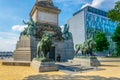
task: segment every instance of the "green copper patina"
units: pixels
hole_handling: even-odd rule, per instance
[[[62,32],[62,36],[64,40],[68,40],[72,39],[72,34],[73,33],[69,32],[69,25],[65,24],[63,34]]]
[[[26,23],[23,19],[23,23],[26,25],[28,25],[27,29],[26,27],[25,29],[22,33],[21,31],[21,35],[22,35],[35,36],[36,34],[36,24],[33,20],[31,17],[30,20],[27,22]]]
[[[90,54],[90,56],[93,56],[93,53],[92,53],[95,43],[93,39],[91,38],[87,40],[82,44],[79,44],[75,45],[76,51],[75,50],[75,54],[76,56],[81,49],[82,55]]]
[[[37,46],[37,58],[43,58],[47,59],[47,54],[49,53],[52,46],[52,36],[49,34],[47,33],[43,35],[41,41],[40,40]]]

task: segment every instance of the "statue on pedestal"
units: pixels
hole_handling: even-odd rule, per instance
[[[43,35],[41,40],[39,42],[37,46],[37,58],[43,58],[47,59],[47,54],[49,53],[52,46],[52,36],[49,34],[47,33]]]
[[[65,24],[64,30],[62,34],[62,36],[64,40],[68,40],[72,39],[72,34],[73,33],[69,32],[69,25]]]
[[[22,35],[35,36],[36,34],[36,23],[32,20],[34,19],[30,18],[30,21],[26,22],[23,20],[23,23],[26,25],[28,25],[27,29],[26,27],[25,30],[23,32],[22,31],[20,37]]]
[[[76,49],[75,54],[76,56],[81,49],[82,55],[86,55],[85,56],[89,54],[90,56],[94,56],[93,51],[93,50],[95,43],[93,39],[91,38],[87,40],[82,44],[76,44],[75,47]]]

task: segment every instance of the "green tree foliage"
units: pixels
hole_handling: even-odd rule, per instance
[[[116,3],[116,4],[114,8],[115,9],[110,10],[108,13],[108,17],[113,21],[117,21],[118,23],[118,25],[115,31],[113,37],[112,35],[112,39],[116,44],[116,50],[117,54],[116,52],[117,56],[120,55],[120,1],[119,1],[117,2]]]
[[[113,37],[112,35],[112,39],[116,44],[116,48],[117,56],[119,56],[120,54],[120,23],[119,23],[115,31]]]
[[[120,1],[116,2],[116,4],[114,8],[115,9],[113,9],[108,12],[108,16],[112,21],[116,21],[120,22]]]
[[[109,47],[109,42],[108,42],[106,37],[104,33],[100,32],[98,32],[95,37],[94,39],[96,44],[95,45],[95,49],[96,51],[100,51],[107,50]]]

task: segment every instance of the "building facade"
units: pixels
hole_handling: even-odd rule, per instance
[[[101,10],[88,6],[84,8],[73,14],[73,17],[68,20],[67,23],[70,27],[70,32],[72,32],[73,37],[73,41],[75,45],[78,44],[82,44],[85,40],[91,38],[89,37],[94,37],[97,32],[100,31],[105,33],[107,37],[109,42],[110,42],[110,51],[112,48],[113,50],[114,44],[115,43],[111,43],[112,42],[111,37],[115,30],[117,25],[117,22],[112,22],[107,16],[107,12]]]

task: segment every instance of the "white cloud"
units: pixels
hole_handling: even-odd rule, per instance
[[[14,25],[13,27],[12,25],[12,30],[16,31],[20,31],[20,32],[24,30],[25,27],[26,29],[27,25]]]
[[[2,46],[0,46],[0,51],[14,51],[16,46],[15,45],[17,41],[14,39],[1,39],[0,42],[1,45],[2,43]]]
[[[89,3],[87,3],[80,8],[83,8],[87,6],[90,6],[98,8],[105,0],[93,0],[91,4]]]
[[[62,10],[63,13],[65,11],[68,12],[74,11],[72,10],[75,9],[75,7],[77,7],[79,5],[85,4],[87,2],[91,2],[88,0],[53,0],[53,2],[58,4],[62,6],[58,7]]]
[[[97,7],[101,6],[101,4],[106,0],[93,0],[92,5],[90,6]]]
[[[13,37],[14,36],[15,37],[19,34],[17,34],[10,32],[0,32],[0,37],[2,38],[7,37],[5,38],[9,37]]]
[[[113,9],[115,5],[115,2],[120,1],[120,0],[105,0],[100,4],[99,8],[105,11],[107,11]]]
[[[1,40],[3,38],[1,37],[0,37]]]
[[[101,9],[105,11],[107,11],[113,8],[114,8],[115,2],[120,1],[118,0],[93,0],[92,3],[88,3],[84,4],[81,8],[83,8],[87,6],[90,6]]]
[[[91,4],[87,3],[85,4],[80,8],[82,9],[87,6],[91,6]]]
[[[0,32],[0,37],[1,35],[0,40],[1,47],[0,45],[0,51],[14,51],[16,46],[17,40],[18,42],[19,34],[14,33],[10,32]]]
[[[62,33],[64,29],[64,25],[60,26]]]

